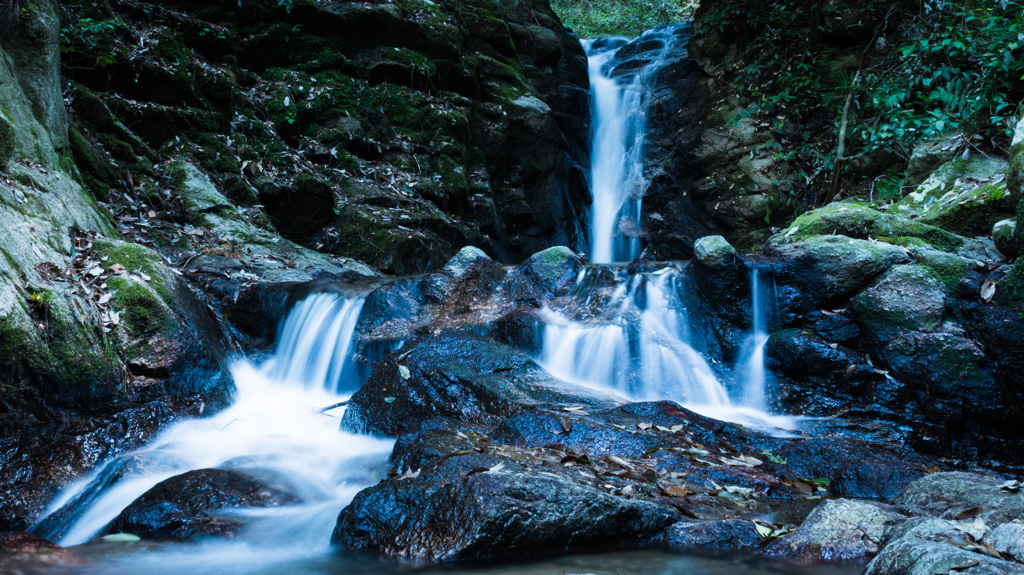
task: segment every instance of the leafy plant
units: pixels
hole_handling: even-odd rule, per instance
[[[593,38],[607,36],[638,36],[643,30],[682,21],[692,17],[698,3],[693,0],[552,0],[551,5],[556,14],[581,38]]]

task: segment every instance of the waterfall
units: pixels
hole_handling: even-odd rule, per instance
[[[691,325],[694,319],[688,309],[685,268],[672,264],[655,271],[629,274],[622,267],[614,268],[614,286],[607,286],[608,266],[590,266],[581,273],[566,305],[560,310],[545,308],[541,313],[544,323],[538,363],[556,377],[579,384],[617,393],[628,400],[672,400],[702,414],[772,432],[797,428],[794,418],[767,414],[766,375],[763,361],[769,301],[763,294],[763,280],[756,269],[752,273],[754,296],[754,327],[740,353],[740,367],[734,370],[731,379],[725,366],[720,366],[726,377],[720,378],[699,349],[702,343],[691,336]]]
[[[338,426],[339,411],[321,412],[322,408],[336,404],[347,398],[337,392],[339,381],[344,381],[354,329],[363,303],[363,297],[348,298],[334,293],[317,293],[296,304],[285,321],[274,356],[260,368],[242,359],[230,368],[238,391],[233,405],[211,418],[181,421],[171,426],[144,448],[111,461],[84,480],[63,490],[34,531],[71,546],[91,540],[131,502],[162,480],[196,469],[217,467],[268,473],[289,485],[304,503],[287,507],[247,510],[231,517],[245,525],[237,543],[239,554],[252,553],[251,544],[262,550],[272,549],[285,560],[308,554],[323,554],[329,547],[329,537],[338,512],[361,489],[379,480],[394,442],[340,432]]]
[[[275,355],[268,361],[263,370],[271,379],[310,389],[322,389],[328,391],[338,391],[344,387],[344,378],[354,373],[350,349],[353,336],[364,301],[363,297],[343,298],[331,293],[314,293],[296,304],[281,330]]]
[[[758,266],[754,264],[750,272],[752,328],[741,347],[740,357],[741,363],[737,371],[739,378],[742,404],[761,411],[768,411],[768,377],[764,362],[764,349],[768,339],[767,326],[768,302],[764,292],[764,282]]]
[[[679,56],[684,42],[678,32],[689,29],[681,24],[647,31],[639,38],[629,43],[624,39],[604,39],[583,41],[588,60],[592,106],[591,135],[591,181],[592,204],[590,234],[590,260],[597,263],[632,260],[640,255],[641,202],[644,189],[643,146],[645,135],[646,109],[649,102],[651,81],[659,69]]]
[[[578,320],[549,309],[543,312],[546,320],[540,363],[555,376],[578,383],[615,391],[633,400],[668,399],[692,405],[720,406],[729,404],[728,393],[702,355],[692,347],[686,310],[679,295],[682,271],[675,267],[667,267],[651,273],[636,274],[623,281],[613,292],[607,302],[599,302],[608,311],[596,317]],[[579,285],[586,285],[582,275]]]

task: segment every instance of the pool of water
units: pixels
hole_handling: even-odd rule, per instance
[[[454,564],[426,566],[322,551],[303,554],[301,550],[258,547],[248,543],[212,542],[203,544],[117,543],[94,542],[69,549],[69,556],[59,561],[4,563],[0,560],[0,573],[35,575],[310,575],[343,573],[347,575],[426,574],[479,575],[501,574],[514,575],[655,575],[666,574],[709,575],[855,575],[863,571],[863,562],[834,566],[810,565],[731,554],[716,556],[674,554],[657,551],[636,551],[572,555],[512,563]]]

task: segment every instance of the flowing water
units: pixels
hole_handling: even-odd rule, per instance
[[[642,247],[639,235],[644,181],[643,146],[652,77],[666,64],[680,58],[680,37],[675,33],[684,27],[679,25],[645,31],[641,37],[630,43],[623,39],[584,40],[584,47],[588,57],[591,95],[591,168],[590,177],[592,198],[589,259],[597,264],[632,260],[640,255]]]
[[[751,273],[753,327],[740,350],[738,367],[712,366],[707,358],[707,340],[694,335],[699,305],[690,296],[693,288],[683,265],[671,264],[654,271],[631,274],[623,267],[593,266],[582,271],[568,299],[574,302],[559,310],[547,308],[542,312],[545,322],[538,362],[548,371],[561,379],[617,393],[631,400],[670,399],[708,416],[740,423],[774,433],[796,429],[796,418],[770,414],[764,362],[764,346],[767,341],[766,324],[769,308],[764,282],[756,266]]]
[[[261,553],[288,559],[326,553],[336,514],[359,490],[381,479],[393,442],[340,432],[338,412],[321,410],[347,399],[337,391],[346,363],[350,362],[352,336],[362,305],[362,298],[347,298],[331,293],[314,294],[296,305],[284,324],[276,353],[260,368],[242,359],[231,368],[237,390],[233,405],[211,418],[183,421],[174,425],[140,451],[116,459],[59,495],[35,530],[65,546],[82,544],[92,539],[132,501],[159,482],[190,470],[215,467],[257,471],[289,486],[305,503],[293,506],[247,511],[236,519],[245,525],[238,544],[220,544],[248,556],[250,545],[258,545]]]

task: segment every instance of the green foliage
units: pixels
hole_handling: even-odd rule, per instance
[[[101,66],[115,63],[117,56],[117,42],[118,36],[125,28],[124,22],[118,19],[104,19],[82,18],[72,25],[61,29],[61,49],[66,52],[74,51],[74,45],[83,46],[96,55],[96,63]]]
[[[703,27],[704,33],[721,38],[719,43],[740,45],[739,55],[722,54],[722,65],[730,71],[741,99],[752,103],[738,117],[753,118],[761,128],[770,129],[780,146],[775,159],[789,163],[808,183],[816,175],[829,177],[836,167],[841,132],[844,136],[841,171],[859,171],[866,192],[869,185],[883,199],[899,199],[899,183],[914,146],[923,139],[952,131],[962,131],[970,141],[1001,149],[1009,144],[1010,124],[1024,95],[1024,40],[1017,36],[1024,23],[1021,5],[1011,0],[1004,5],[948,2],[936,6],[875,0],[839,3],[826,0],[783,0],[767,3],[751,0],[735,0],[710,6]],[[874,177],[888,169],[888,176]]]
[[[48,310],[53,301],[53,294],[51,290],[46,289],[32,290],[28,296],[28,302],[31,308],[42,311]]]
[[[1012,134],[1010,122],[1024,93],[1021,81],[1024,69],[1024,41],[1019,39],[1019,31],[1024,23],[1021,5],[1007,1],[1005,10],[992,3],[970,8],[951,3],[907,34],[892,56],[895,64],[871,73],[866,78],[864,97],[857,100],[863,107],[862,118],[873,122],[861,121],[861,145],[868,149],[887,147],[910,150],[918,140],[955,130],[996,139],[1004,139]]]
[[[607,36],[638,36],[643,30],[682,21],[691,17],[697,5],[697,1],[685,0],[552,0],[551,6],[567,26],[571,28],[580,38],[593,38]]]

